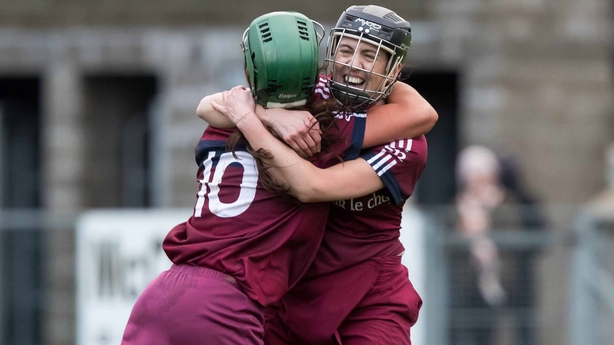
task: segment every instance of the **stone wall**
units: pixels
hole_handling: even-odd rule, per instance
[[[460,74],[460,146],[478,143],[504,149],[518,156],[526,169],[527,181],[545,203],[580,203],[586,201],[604,186],[604,147],[611,142],[614,133],[612,68],[611,3],[605,0],[438,0],[427,2],[397,2],[393,0],[379,3],[396,9],[399,14],[411,13],[414,31],[414,41],[410,55],[411,63],[425,70],[451,70]],[[203,95],[225,89],[243,81],[238,41],[244,27],[257,15],[276,9],[289,9],[285,1],[268,1],[265,6],[253,1],[241,1],[231,7],[206,2],[120,1],[86,2],[76,1],[0,1],[0,75],[40,75],[43,81],[43,195],[45,208],[56,211],[80,211],[84,208],[82,186],[85,157],[82,149],[85,138],[81,115],[83,111],[83,75],[94,72],[148,72],[159,79],[159,97],[154,115],[158,130],[153,141],[157,148],[155,206],[189,207],[193,205],[194,185],[193,147],[204,126],[194,115],[194,109]],[[46,282],[49,293],[45,310],[45,344],[61,345],[74,343],[74,239],[71,232],[53,232],[48,235],[46,251]],[[291,7],[325,23],[334,22],[338,14],[351,3],[300,2]],[[548,343],[557,343],[561,339],[550,339]]]
[[[547,203],[576,203],[588,200],[605,185],[604,172],[605,147],[612,139],[614,133],[612,68],[611,3],[603,0],[580,1],[482,1],[472,0],[454,1],[442,0],[434,2],[432,12],[438,14],[431,24],[438,33],[427,51],[412,55],[419,60],[427,56],[440,57],[437,63],[442,66],[450,65],[462,75],[461,134],[462,145],[480,143],[508,151],[521,159],[529,185]]]
[[[361,4],[349,0],[329,1],[297,1],[269,0],[263,1],[235,0],[230,3],[207,0],[196,1],[188,0],[170,1],[156,0],[136,0],[126,1],[118,0],[96,1],[64,0],[24,0],[20,1],[0,0],[0,26],[41,27],[92,26],[118,26],[133,25],[182,27],[198,25],[247,26],[252,19],[264,13],[280,10],[291,10],[301,12],[317,21],[332,22],[336,20],[341,12],[351,5]],[[424,0],[405,1],[389,0],[377,1],[378,5],[395,9],[401,16],[409,18],[420,18],[426,15]]]

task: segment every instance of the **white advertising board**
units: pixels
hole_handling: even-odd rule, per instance
[[[405,252],[402,258],[402,263],[407,267],[412,284],[423,300],[423,303],[427,303],[428,297],[426,294],[427,289],[425,279],[426,270],[425,265],[426,248],[425,235],[426,230],[424,217],[419,211],[408,203],[403,210],[400,239],[405,249]],[[426,323],[429,317],[426,308],[421,308],[418,320],[415,325],[411,328],[411,339],[412,345],[421,345],[426,344]]]
[[[123,333],[131,310],[137,298],[151,280],[164,270],[168,269],[171,264],[162,249],[162,242],[167,233],[176,225],[187,220],[191,214],[189,210],[159,210],[93,211],[82,214],[77,223],[77,246],[76,269],[77,290],[76,331],[77,345],[101,345],[120,344]]]

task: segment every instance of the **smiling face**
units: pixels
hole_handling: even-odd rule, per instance
[[[369,34],[368,30],[357,30],[358,32],[343,28],[345,29],[333,29],[329,37],[327,54],[326,58],[327,82],[333,95],[341,105],[363,110],[385,99],[391,91],[401,69],[401,64],[405,54],[398,55],[399,47],[378,37]]]
[[[389,53],[366,41],[360,41],[355,38],[344,36],[338,43],[334,60],[334,65],[332,71],[332,79],[336,82],[355,88],[363,90],[368,94],[372,94],[378,91],[382,91],[386,85],[385,78],[389,57]]]

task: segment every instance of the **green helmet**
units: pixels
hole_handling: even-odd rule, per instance
[[[255,19],[244,33],[242,45],[244,53],[246,72],[250,88],[258,103],[268,108],[275,107],[289,107],[303,105],[314,90],[318,76],[319,45],[323,36],[316,31],[316,25],[323,29],[320,24],[297,12],[271,12]]]

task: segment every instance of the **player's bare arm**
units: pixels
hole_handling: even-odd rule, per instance
[[[438,115],[434,108],[412,87],[403,83],[396,83],[385,104],[374,106],[367,111],[367,124],[362,148],[377,146],[395,140],[414,137],[428,133],[437,121]],[[273,129],[289,146],[303,157],[310,157],[320,151],[321,133],[317,122],[310,112],[305,111],[282,109],[267,109],[258,105],[255,112],[259,119],[267,126]],[[236,127],[226,116],[211,106],[211,100],[223,105],[222,92],[204,97],[197,108],[197,115],[214,127],[223,128]]]
[[[310,157],[319,152],[321,148],[321,135],[319,124],[312,114],[307,111],[279,109],[267,109],[259,105],[255,111],[260,120],[271,129],[301,156],[306,157]],[[237,127],[226,116],[215,109],[211,105],[212,101],[223,105],[222,91],[214,94],[205,96],[200,102],[196,112],[198,117],[207,122],[211,126],[219,128],[230,128]]]
[[[385,144],[392,141],[416,137],[428,133],[438,120],[438,115],[434,108],[412,87],[404,83],[396,82],[385,104],[375,105],[367,110],[367,123],[362,147],[367,148]],[[312,141],[319,145],[319,132],[307,127],[311,125],[315,120],[310,113],[284,109],[266,110],[261,107],[257,107],[256,112],[259,118],[268,126],[272,128],[283,137],[284,141],[300,154],[307,151],[305,145],[314,153],[320,152],[319,147],[314,150]],[[259,113],[259,108],[270,113]],[[311,156],[306,153],[302,156]]]
[[[412,87],[398,81],[393,87],[391,93],[386,99],[386,104],[373,106],[367,110],[367,122],[363,144],[363,148],[371,147],[384,144],[390,141],[416,137],[428,133],[438,120],[438,115],[434,108]]]
[[[272,156],[269,160],[273,177],[283,184],[290,187],[290,193],[303,202],[316,202],[329,201],[352,198],[362,196],[378,190],[385,186],[377,174],[365,160],[359,158],[354,160],[342,163],[326,169],[317,168],[308,161],[301,158],[294,151],[270,134],[254,112],[254,102],[251,94],[240,87],[236,87],[228,92],[223,92],[224,105],[213,102],[213,107],[225,114],[243,133],[254,149],[264,149],[271,152]]]
[[[319,123],[310,112],[301,110],[290,110],[282,108],[276,108],[268,109],[257,104],[255,112],[259,119],[268,127],[272,129],[287,144],[300,155],[304,157],[310,157],[321,151],[321,133]]]
[[[218,111],[211,106],[211,103],[214,101],[218,103],[223,104],[222,92],[221,92],[210,95],[208,95],[202,98],[196,110],[197,116],[205,121],[210,125],[217,128],[231,128],[235,127],[234,123],[227,118],[224,114]]]

